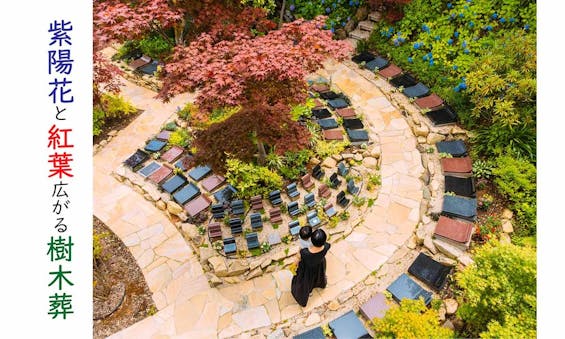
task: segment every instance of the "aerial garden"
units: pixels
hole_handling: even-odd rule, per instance
[[[525,0],[461,0],[455,1],[417,0],[317,1],[233,0],[173,1],[151,0],[132,2],[109,0],[94,2],[94,135],[101,134],[106,126],[137,111],[119,95],[121,69],[115,63],[145,55],[159,61],[154,77],[161,86],[156,98],[166,101],[180,93],[196,90],[196,101],[179,108],[178,115],[188,122],[190,129],[176,129],[174,143],[191,151],[195,164],[208,164],[236,187],[242,200],[268,192],[306,173],[311,157],[323,158],[351,147],[348,143],[322,140],[318,127],[303,121],[312,114],[314,100],[308,97],[307,75],[319,69],[328,57],[341,61],[351,56],[353,49],[347,41],[338,39],[339,31],[360,21],[359,12],[379,11],[383,15],[368,39],[356,42],[356,52],[370,51],[387,58],[422,81],[457,111],[461,126],[471,133],[469,144],[480,212],[472,246],[474,263],[455,274],[451,292],[460,303],[455,331],[438,326],[436,309],[406,303],[374,322],[374,333],[395,337],[464,337],[499,338],[536,337],[536,2]],[[513,232],[511,238],[504,234],[500,221],[505,208],[513,212]],[[118,47],[113,61],[103,57],[101,51],[110,45]]]

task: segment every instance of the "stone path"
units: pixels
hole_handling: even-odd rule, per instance
[[[259,328],[277,328],[277,324],[309,312],[323,305],[334,303],[334,311],[346,311],[347,304],[335,305],[337,297],[342,299],[385,264],[409,252],[406,245],[423,213],[421,206],[423,185],[420,178],[424,170],[412,131],[401,114],[387,99],[374,83],[363,77],[358,71],[343,64],[329,62],[320,74],[332,79],[332,84],[349,97],[357,112],[363,113],[365,122],[371,132],[370,139],[381,145],[381,166],[382,184],[373,207],[369,209],[360,225],[343,240],[334,243],[327,257],[328,273],[328,287],[323,290],[315,290],[306,308],[296,304],[290,292],[291,273],[287,270],[278,271],[241,283],[218,288],[210,288],[196,257],[166,216],[140,195],[111,176],[111,172],[166,121],[178,106],[193,98],[187,95],[176,97],[172,103],[164,104],[153,99],[154,93],[128,83],[121,94],[146,111],[94,156],[94,213],[114,231],[130,249],[142,269],[158,309],[158,313],[112,336],[113,338],[152,337],[211,338],[237,336],[244,332]],[[291,331],[299,331],[309,326],[329,320],[312,313],[305,322],[298,323]],[[386,280],[396,279],[398,273]]]

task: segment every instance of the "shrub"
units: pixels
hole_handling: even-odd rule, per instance
[[[285,178],[289,180],[296,180],[300,176],[306,173],[306,166],[313,154],[312,150],[306,149],[298,151],[289,151],[285,152],[283,160],[283,165],[279,169],[281,175]]]
[[[536,233],[536,167],[527,161],[509,156],[503,156],[496,159],[496,167],[493,169],[494,181],[498,191],[505,197],[512,202],[511,209],[515,212],[517,224],[516,233],[520,235],[532,235]]]
[[[456,281],[463,291],[463,302],[458,311],[458,315],[467,322],[474,337],[485,330],[491,335],[502,333],[502,329],[511,330],[514,319],[518,318],[525,328],[517,328],[513,329],[535,334],[536,312],[536,253],[534,249],[526,247],[520,247],[510,244],[501,244],[493,240],[476,250],[474,254],[474,264],[456,274]],[[536,337],[515,335],[509,337]]]
[[[182,128],[178,128],[170,134],[169,140],[169,144],[172,145],[176,145],[185,148],[189,146],[192,139],[191,135],[190,135],[186,129]]]
[[[245,163],[235,159],[228,159],[226,163],[227,171],[225,176],[228,183],[235,187],[240,198],[249,198],[256,195],[265,195],[274,190],[282,188],[283,182],[282,178],[276,173],[270,170],[266,167],[259,166],[249,163]]]
[[[348,147],[350,143],[349,141],[333,141],[317,140],[315,143],[315,149],[314,151],[316,155],[322,159],[335,154],[338,154],[344,151],[346,147]]]
[[[177,115],[182,119],[188,121],[190,121],[191,117],[196,113],[198,109],[197,108],[193,103],[188,103],[182,108],[177,111]]]
[[[154,59],[163,60],[167,56],[171,54],[174,45],[172,41],[165,39],[162,35],[158,34],[151,34],[138,41],[139,48],[143,54],[148,56]]]
[[[438,320],[438,312],[432,308],[428,309],[421,299],[417,300],[403,299],[398,307],[393,307],[388,310],[383,318],[376,318],[371,321],[371,325],[378,337],[393,338],[453,338],[454,334],[451,330],[440,326]]]
[[[313,115],[311,110],[315,107],[315,102],[313,98],[308,98],[304,104],[299,104],[292,107],[290,112],[292,120],[297,121],[301,118],[309,118]]]
[[[104,93],[101,98],[100,105],[96,105],[93,109],[93,135],[96,136],[100,134],[104,125],[105,125],[108,119],[121,118],[138,111],[131,103],[120,96],[106,93]]]
[[[294,0],[290,1],[289,9],[296,18],[304,18],[308,20],[312,19],[320,15],[324,15],[328,16],[325,28],[334,31],[334,30],[345,26],[353,18],[358,6],[364,1],[335,0],[330,3],[330,0],[325,3],[322,1]]]

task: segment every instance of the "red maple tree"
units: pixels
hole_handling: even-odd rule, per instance
[[[347,42],[332,40],[331,32],[320,28],[324,25],[324,16],[310,21],[301,19],[285,24],[279,29],[262,36],[253,36],[245,32],[233,32],[233,39],[219,41],[209,34],[203,33],[186,47],[177,46],[170,61],[165,67],[163,78],[163,87],[159,94],[162,99],[166,100],[175,95],[188,91],[201,90],[196,101],[202,110],[209,111],[215,107],[243,105],[254,101],[257,89],[264,89],[274,97],[263,95],[267,102],[275,103],[281,100],[295,103],[304,99],[305,88],[304,77],[321,66],[322,62],[329,57],[343,59],[350,53],[351,47]],[[293,96],[289,97],[289,87],[292,87]]]

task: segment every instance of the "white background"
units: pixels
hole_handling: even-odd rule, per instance
[[[91,224],[92,220],[91,61],[92,2],[83,0],[52,0],[46,1],[5,2],[0,14],[1,38],[0,59],[1,97],[0,106],[3,151],[0,155],[0,175],[2,196],[0,257],[2,261],[0,280],[2,295],[0,305],[0,338],[87,338],[92,336]],[[538,5],[538,256],[538,338],[553,338],[558,334],[562,336],[563,282],[564,204],[565,136],[563,122],[565,93],[563,68],[565,57],[563,6],[558,2],[540,1]],[[73,129],[72,141],[75,145],[73,170],[75,175],[70,187],[72,218],[67,219],[71,228],[69,232],[75,243],[72,265],[72,279],[75,285],[72,289],[74,314],[66,320],[52,320],[47,316],[48,296],[53,290],[47,287],[51,265],[46,254],[48,241],[52,231],[51,195],[52,181],[47,179],[47,132],[54,120],[54,108],[48,99],[47,51],[49,22],[56,19],[70,19],[73,23],[73,93],[76,101],[69,108],[68,121]]]
[[[46,1],[6,1],[0,12],[1,19],[0,76],[2,80],[0,110],[2,117],[2,140],[4,148],[0,156],[0,186],[2,191],[1,224],[2,240],[0,246],[2,265],[1,269],[0,338],[92,338],[92,235],[92,18],[92,2],[86,0]],[[63,262],[63,268],[72,270],[70,277],[75,286],[63,290],[72,294],[74,313],[65,320],[52,318],[47,313],[49,309],[48,297],[58,289],[47,286],[51,280],[49,272],[58,268],[58,262],[50,263],[47,253],[50,236],[59,236],[52,226],[57,222],[52,212],[53,200],[51,196],[55,180],[48,178],[48,155],[52,152],[47,147],[48,130],[55,122],[59,128],[72,128],[69,142],[74,145],[72,167],[75,177],[68,181],[69,209],[63,214],[69,229],[63,234],[72,236],[74,244],[71,263]],[[75,60],[70,78],[74,103],[65,105],[67,121],[57,122],[55,118],[56,109],[48,95],[50,91],[47,56],[50,40],[48,31],[50,22],[63,19],[72,21],[73,31],[69,33],[72,39],[71,56]]]

